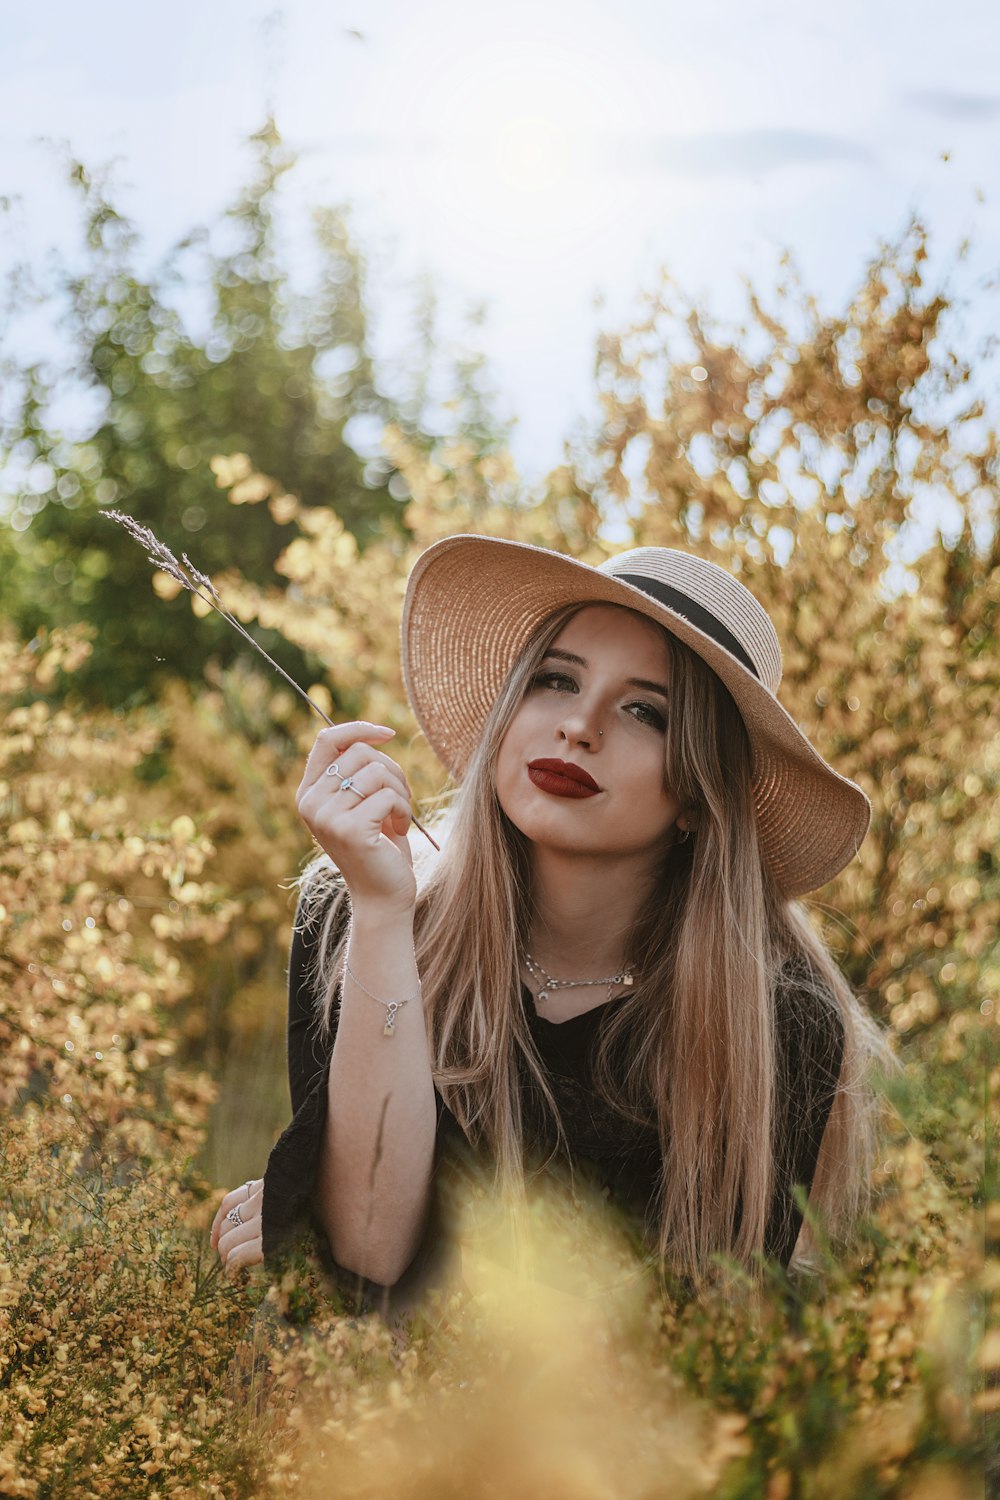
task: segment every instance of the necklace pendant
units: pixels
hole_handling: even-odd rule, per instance
[[[633,983],[633,977],[630,971],[623,976],[621,983],[627,987],[631,987]]]
[[[545,1003],[549,997],[547,989],[544,988],[539,991],[537,999],[539,1003]]]

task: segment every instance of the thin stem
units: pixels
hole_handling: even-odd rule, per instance
[[[325,712],[264,649],[229,611],[220,606],[214,599],[201,593],[197,588],[192,587],[191,591],[218,612],[269,664],[330,727],[334,727],[334,722]]]
[[[234,628],[323,720],[330,727],[336,726],[324,711],[264,649],[222,603],[220,596],[209,578],[194,565],[186,553],[182,554],[182,562],[157,538],[153,532],[122,512],[109,509],[101,513],[120,524],[146,549],[148,562],[169,575],[185,589],[206,603]],[[440,851],[440,847],[433,837],[411,812],[412,825],[422,833],[436,850]]]
[[[217,603],[214,598],[203,594],[193,586],[190,591],[210,604],[226,621],[232,625],[247,642],[257,650],[272,667],[314,710],[328,726],[335,727],[334,722],[324,711],[269,655],[230,612]],[[433,847],[440,852],[440,847],[429,833],[411,812],[411,819],[414,827],[424,834]]]

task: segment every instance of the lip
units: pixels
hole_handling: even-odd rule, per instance
[[[601,789],[591,776],[579,766],[556,759],[538,759],[528,763],[529,778],[540,788],[553,794],[574,797],[587,797],[598,793]]]

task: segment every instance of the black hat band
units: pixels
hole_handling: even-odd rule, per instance
[[[630,584],[680,615],[730,653],[760,681],[760,675],[758,669],[744,648],[732,633],[705,607],[671,586],[646,576],[627,573],[616,573],[607,575]]]

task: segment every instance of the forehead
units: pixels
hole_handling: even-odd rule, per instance
[[[588,662],[605,658],[624,659],[630,671],[637,671],[641,665],[665,674],[669,664],[669,653],[664,633],[654,622],[629,609],[614,605],[598,604],[583,607],[561,629],[553,642],[554,647],[578,655]]]

